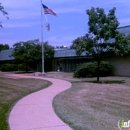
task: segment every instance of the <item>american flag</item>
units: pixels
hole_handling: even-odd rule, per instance
[[[44,10],[44,14],[51,14],[55,16],[57,16],[57,14],[53,12],[53,11],[43,4],[42,5]]]

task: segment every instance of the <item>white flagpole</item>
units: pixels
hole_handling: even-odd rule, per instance
[[[42,53],[42,73],[44,76],[44,47],[43,34],[43,11],[42,4],[42,0],[41,1],[41,39]]]

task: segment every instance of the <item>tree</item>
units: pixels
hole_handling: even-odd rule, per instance
[[[45,60],[52,60],[52,59],[54,56],[54,47],[48,44],[50,43],[46,42],[44,44],[44,56]]]
[[[111,9],[108,14],[105,14],[105,13],[104,9],[100,8],[96,8],[92,7],[91,9],[86,11],[86,12],[88,15],[89,19],[88,24],[89,28],[89,32],[85,36],[78,38],[77,39],[73,41],[73,45],[70,47],[74,47],[72,48],[76,49],[76,52],[79,56],[84,50],[86,53],[86,55],[90,55],[91,54],[95,60],[96,60],[98,65],[97,72],[97,81],[99,81],[100,65],[101,60],[105,57],[108,57],[115,54],[117,55],[124,56],[128,54],[129,50],[128,46],[129,42],[128,37],[124,34],[119,33],[119,31],[117,31],[117,27],[119,26],[119,23],[115,15],[116,8]],[[112,38],[114,39],[113,42],[109,42],[109,38],[110,39]]]
[[[44,68],[45,72],[51,71],[52,67],[52,59],[54,56],[54,47],[48,44],[48,42],[45,42],[44,45],[44,57],[45,61],[44,64]]]
[[[92,38],[88,36],[90,35],[88,34],[85,35],[80,37],[79,37],[74,40],[73,40],[72,44],[73,43],[70,47],[71,49],[75,49],[76,50],[76,54],[79,55],[81,55],[82,52],[86,52],[87,55],[89,55],[89,54],[92,50],[93,45],[94,43]]]
[[[4,9],[4,8],[0,2],[0,10],[4,16],[8,19],[10,18],[8,18],[8,14]],[[0,27],[2,27],[2,23],[0,21]]]
[[[33,43],[25,42],[21,42],[23,41],[16,43],[13,45],[14,49],[14,51],[12,55],[13,55],[15,59],[14,58],[15,63],[20,64],[25,64],[26,72],[28,71],[28,67],[27,67],[29,62],[30,62],[31,59],[30,50],[33,45]]]
[[[3,50],[9,49],[9,45],[7,44],[0,44],[0,51]]]
[[[114,49],[114,51],[116,55],[124,57],[129,56],[130,52],[130,37],[129,39],[130,36],[130,35],[129,35],[118,33],[115,38]]]
[[[20,64],[20,63],[25,64],[26,71],[28,71],[28,67],[32,69],[34,69],[38,68],[39,64],[41,63],[42,57],[41,44],[38,39],[34,40],[30,40],[25,42],[20,42],[16,43],[13,45],[14,49],[13,55],[15,59],[15,63]],[[45,60],[50,59],[53,57],[54,53],[51,53],[54,51],[53,47],[48,44],[48,42],[45,42],[44,45],[44,50]]]

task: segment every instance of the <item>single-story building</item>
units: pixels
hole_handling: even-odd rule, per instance
[[[87,57],[86,56],[85,52],[83,53],[79,56],[76,55],[76,51],[73,49],[64,49],[60,50],[56,50],[54,56],[54,58],[52,64],[52,69],[53,71],[57,71],[59,68],[61,71],[68,72],[74,72],[79,65],[85,62],[87,62],[91,61],[92,57],[91,56]]]
[[[83,54],[81,56],[77,56],[75,50],[71,49],[67,49],[63,50],[56,50],[54,56],[52,63],[52,69],[50,70],[54,71],[58,71],[58,69],[61,69],[61,71],[66,72],[74,72],[79,65],[83,63],[88,62],[92,60],[92,59],[91,55],[90,57],[86,57],[85,53],[81,53]],[[108,61],[113,65],[114,69],[114,75],[125,76],[130,76],[130,57],[122,58],[124,57],[114,57],[106,59]],[[0,64],[9,63],[13,63],[14,57],[11,56],[11,55],[13,51],[13,49],[9,49],[7,50],[2,50],[0,53]]]
[[[74,49],[58,49],[60,50],[55,50],[54,59],[53,57],[52,64],[52,68],[49,70],[55,71],[62,70],[60,71],[69,72],[74,72],[79,65],[83,63],[88,62],[92,60],[92,56],[86,56],[85,52],[80,55],[82,56],[77,56],[76,53]],[[130,76],[130,57],[125,58],[119,57],[113,57],[105,60],[109,61],[113,66],[114,68],[114,75],[125,76]],[[2,50],[0,53],[0,63],[8,63],[13,61],[14,59],[15,58],[11,56],[13,51],[13,49],[9,49],[7,50]],[[122,27],[119,27],[118,29],[121,33],[130,34],[130,26],[126,26]]]
[[[125,58],[121,57],[115,57],[107,59],[107,61],[109,61],[113,67],[114,69],[113,68],[114,72],[114,75],[123,76],[130,76],[130,56]]]
[[[2,64],[6,63],[10,63],[13,62],[14,58],[15,57],[11,56],[12,54],[14,49],[12,48],[7,50],[2,50],[0,53],[0,63]]]

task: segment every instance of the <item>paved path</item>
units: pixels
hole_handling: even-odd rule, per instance
[[[58,118],[53,109],[52,104],[53,98],[59,93],[71,87],[71,83],[68,82],[63,80],[57,79],[47,78],[31,76],[25,76],[17,75],[17,77],[35,78],[48,80],[49,81],[53,83],[50,87],[47,88],[37,92],[31,94],[25,97],[18,102],[16,104],[12,110],[9,117],[9,121],[10,129],[13,130],[72,130],[72,129]],[[14,77],[16,76],[14,75],[13,75]]]

